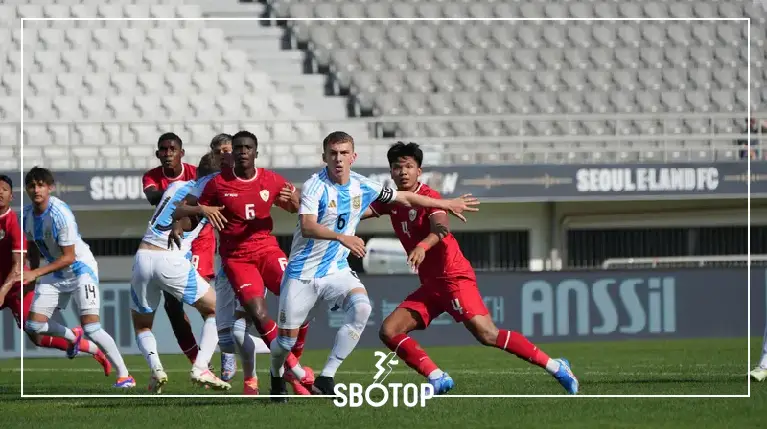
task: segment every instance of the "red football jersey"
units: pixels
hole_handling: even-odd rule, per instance
[[[210,206],[224,206],[222,213],[228,222],[219,234],[219,252],[222,257],[236,257],[256,253],[265,247],[280,247],[275,237],[271,235],[273,221],[270,212],[282,188],[287,184],[294,188],[287,180],[273,171],[257,168],[255,177],[247,180],[236,177],[232,169],[225,169],[213,179],[208,182],[199,199],[200,204]]]
[[[377,201],[372,203],[370,207],[376,216],[389,215],[395,233],[408,254],[424,239],[431,233],[430,216],[436,213],[446,213],[442,210],[430,208],[408,207],[398,203],[383,204]],[[427,285],[437,279],[460,277],[474,277],[474,272],[470,263],[464,256],[455,237],[450,233],[436,245],[427,251],[425,257],[418,270],[418,274],[422,284]],[[424,184],[419,184],[415,193],[433,198],[441,198],[441,194]]]
[[[4,282],[11,270],[13,265],[13,252],[19,252],[23,250],[23,241],[21,231],[16,214],[11,208],[10,210],[0,216],[0,283]]]
[[[143,184],[143,188],[145,191],[148,187],[153,186],[158,190],[164,192],[170,183],[177,181],[188,181],[196,179],[196,167],[190,164],[182,163],[182,172],[176,177],[167,177],[164,172],[161,166],[151,169],[145,173],[142,179]]]

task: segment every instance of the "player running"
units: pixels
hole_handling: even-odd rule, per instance
[[[271,395],[284,395],[285,383],[280,373],[285,358],[296,342],[299,326],[304,323],[319,298],[340,309],[346,314],[344,324],[339,330],[329,357],[319,377],[315,380],[313,393],[334,395],[334,376],[343,361],[355,348],[366,325],[371,311],[371,306],[364,286],[346,262],[350,251],[357,257],[364,257],[366,244],[354,234],[361,217],[375,200],[385,205],[396,201],[406,206],[433,207],[452,212],[460,217],[463,211],[478,211],[472,206],[480,203],[468,195],[452,200],[439,200],[409,192],[398,192],[350,171],[355,155],[353,138],[345,132],[333,132],[323,140],[323,159],[328,166],[304,183],[301,193],[298,228],[294,234],[289,261],[281,287],[279,318],[279,335],[270,345],[272,358],[271,379]]]
[[[25,249],[24,242],[16,214],[10,206],[13,199],[11,178],[5,175],[0,175],[0,279],[4,280],[0,287],[0,310],[6,308],[10,309],[17,324],[21,329],[34,299],[34,288],[29,286],[22,288],[20,281],[22,269],[25,265],[24,259]],[[27,333],[30,340],[39,347],[58,349],[64,351],[69,349],[70,343],[63,338]],[[104,368],[105,376],[109,376],[111,372],[111,364],[102,351],[92,342],[82,338],[79,346],[81,351],[91,354]],[[22,293],[24,298],[22,309]]]
[[[117,380],[113,387],[122,388],[135,388],[135,380],[129,373],[113,338],[101,327],[99,314],[100,310],[100,295],[98,283],[98,265],[88,246],[80,236],[74,215],[67,204],[50,194],[55,182],[52,173],[44,168],[34,167],[25,176],[25,189],[32,203],[24,208],[24,232],[27,240],[35,243],[39,253],[48,261],[47,265],[23,273],[23,283],[28,284],[40,279],[35,288],[35,293],[24,329],[32,335],[48,335],[65,339],[69,344],[67,354],[70,358],[76,356],[84,344],[89,348],[88,352],[96,354],[91,345],[81,343],[84,334],[103,351],[117,370]],[[56,309],[64,310],[73,294],[80,316],[82,327],[70,329],[50,319]]]
[[[173,133],[164,133],[159,137],[155,154],[161,165],[146,172],[142,178],[144,193],[149,203],[156,207],[160,202],[163,194],[170,184],[176,181],[190,181],[196,178],[196,166],[181,162],[184,155],[183,143],[179,136]],[[182,351],[193,364],[195,362],[199,348],[193,333],[190,321],[184,312],[183,304],[167,292],[163,292],[165,309],[175,336]],[[193,255],[202,269],[204,277],[208,261],[211,265],[210,273],[212,277],[212,259],[206,259],[207,251]],[[207,237],[203,235],[202,241],[206,243]]]
[[[462,253],[457,241],[448,229],[448,217],[442,209],[409,208],[401,204],[387,204],[377,201],[372,203],[362,218],[389,215],[396,234],[408,254],[408,263],[417,271],[422,285],[408,296],[383,322],[379,334],[385,345],[432,384],[436,394],[446,393],[454,387],[454,380],[433,362],[415,340],[408,336],[411,331],[426,329],[432,320],[447,311],[457,322],[461,322],[481,344],[504,350],[545,369],[556,378],[569,394],[576,394],[579,388],[578,381],[571,371],[569,363],[566,359],[552,359],[518,332],[497,328],[487,310],[479,291],[473,269]],[[417,144],[399,142],[390,148],[387,154],[392,178],[399,192],[407,191],[435,198],[442,198],[438,192],[419,182],[423,153]]]
[[[297,212],[298,199],[293,186],[277,173],[255,166],[258,142],[256,136],[246,130],[233,135],[233,168],[225,168],[212,180],[208,182],[197,202],[192,197],[173,214],[176,220],[189,216],[206,216],[220,233],[219,251],[226,280],[230,283],[245,312],[234,317],[241,318],[245,313],[254,324],[264,342],[269,345],[277,335],[277,325],[268,315],[265,297],[266,289],[278,294],[287,260],[276,239],[271,234],[273,223],[270,213],[271,207],[275,205],[291,213]],[[232,330],[236,342],[243,350],[244,390],[246,394],[258,394],[258,387],[255,368],[254,346],[246,333],[246,321],[242,319],[234,323]],[[286,365],[292,370],[288,377],[296,394],[310,394],[314,378],[311,369],[299,367],[297,358],[291,354]],[[290,194],[290,199],[280,198],[281,192]]]
[[[207,222],[203,219],[198,225],[186,225],[189,232],[182,235],[179,250],[167,250],[168,237],[173,223],[172,215],[177,203],[183,200],[188,194],[198,196],[205,185],[213,176],[207,175],[213,171],[210,162],[201,164],[198,173],[202,177],[194,181],[177,181],[169,185],[151,219],[135,257],[131,284],[132,316],[138,346],[149,364],[152,375],[148,390],[159,393],[169,379],[160,361],[155,338],[151,330],[154,318],[162,293],[169,294],[179,301],[196,308],[204,320],[200,343],[200,349],[190,373],[191,380],[196,384],[220,390],[229,390],[231,386],[214,375],[208,367],[218,341],[215,316],[216,298],[213,290],[188,259],[192,244]]]

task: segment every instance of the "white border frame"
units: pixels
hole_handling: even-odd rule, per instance
[[[20,199],[21,229],[24,230],[23,219],[24,165],[23,151],[24,147],[24,21],[31,21],[406,21],[589,21],[715,21],[734,21],[747,23],[747,46],[748,50],[747,67],[747,95],[748,101],[747,110],[748,118],[751,119],[751,18],[605,18],[425,18],[391,18],[387,19],[371,18],[214,18],[207,17],[191,18],[21,18],[20,35],[20,58],[20,179],[22,196]],[[749,179],[747,183],[747,235],[748,307],[747,311],[748,339],[748,355],[746,376],[747,384],[747,395],[723,395],[703,394],[681,395],[574,395],[441,395],[434,398],[566,398],[570,397],[583,398],[751,398],[751,380],[748,373],[751,369],[751,198],[751,157],[747,157],[747,174]],[[314,395],[310,396],[292,395],[261,395],[257,396],[239,395],[149,395],[145,394],[129,395],[118,394],[114,395],[64,395],[24,394],[24,335],[23,326],[20,330],[21,352],[21,386],[20,390],[22,398],[149,398],[207,398],[215,401],[224,398],[249,398],[253,399],[277,397],[298,398],[334,398],[330,395]],[[751,141],[751,127],[748,125],[748,141]],[[21,298],[23,307],[23,293]]]

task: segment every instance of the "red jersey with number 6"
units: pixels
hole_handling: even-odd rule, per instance
[[[464,256],[455,237],[450,233],[437,244],[426,252],[425,257],[418,270],[418,274],[423,286],[429,286],[440,280],[462,278],[474,279],[475,275],[470,263]],[[431,208],[408,207],[398,203],[383,204],[379,202],[373,202],[370,207],[376,216],[389,215],[395,233],[408,254],[424,239],[431,233],[430,217],[437,213],[446,213],[442,210]],[[414,193],[441,200],[441,194],[424,184],[420,184]]]
[[[199,204],[210,206],[223,206],[222,214],[228,221],[219,235],[219,252],[222,258],[240,257],[260,252],[265,247],[279,247],[277,240],[272,234],[273,222],[270,212],[273,205],[279,205],[277,199],[281,190],[288,184],[294,189],[292,184],[275,172],[257,167],[255,176],[248,180],[237,177],[232,169],[225,169],[208,182],[199,199]]]

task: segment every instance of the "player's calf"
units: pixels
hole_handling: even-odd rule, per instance
[[[500,329],[496,327],[489,315],[477,315],[463,323],[478,341],[484,345],[501,349],[531,363],[543,368],[558,380],[569,394],[577,394],[579,387],[577,379],[571,371],[569,362],[565,359],[552,359],[544,352],[532,343],[519,332]]]
[[[164,307],[168,316],[173,332],[182,351],[192,363],[195,361],[199,350],[199,348],[192,329],[191,324],[183,308],[183,303],[176,299],[170,294],[166,292],[164,295]]]

